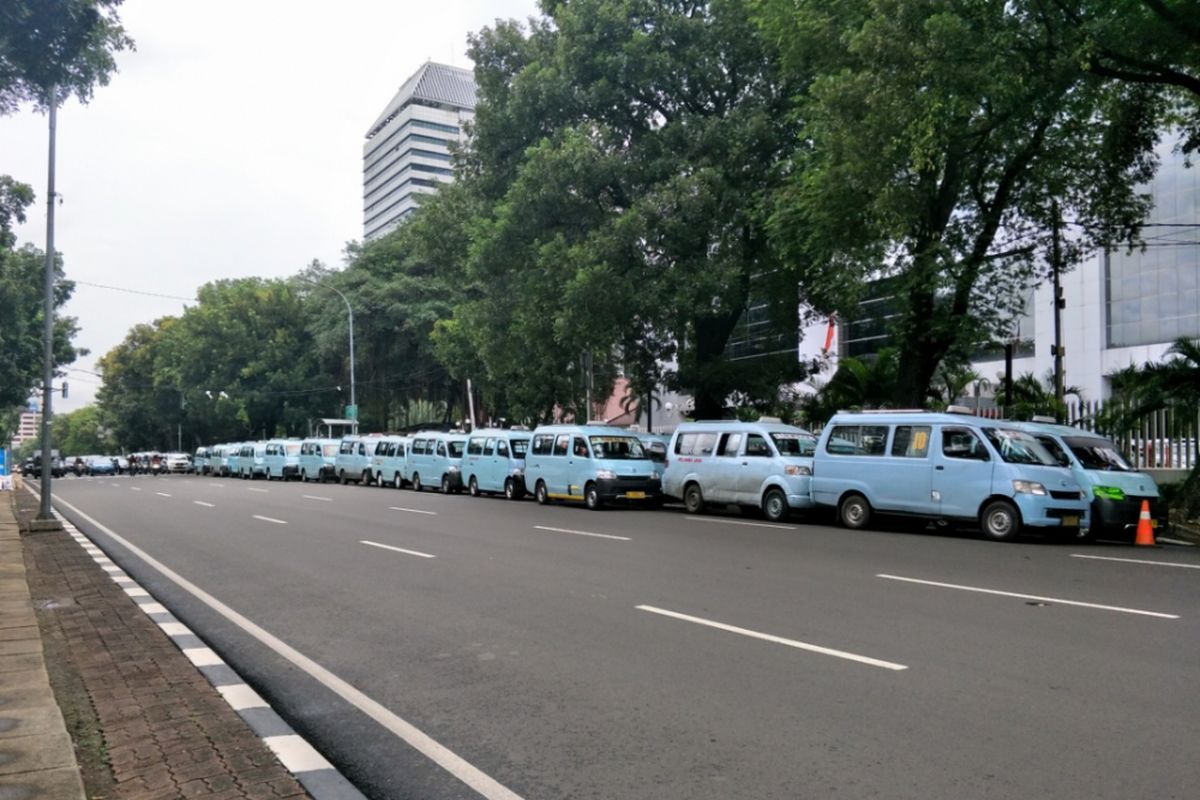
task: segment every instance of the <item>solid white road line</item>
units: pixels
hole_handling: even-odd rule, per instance
[[[763,523],[710,517],[694,516],[691,519],[695,521],[704,522],[758,527],[789,530],[796,530],[796,527],[792,526],[767,523]]]
[[[319,501],[332,502],[332,498],[319,496],[305,495],[301,496],[305,499],[315,500]]]
[[[252,515],[253,518],[263,521],[265,521],[277,524],[287,524],[286,521],[274,518],[258,515]]]
[[[57,497],[54,502],[66,508],[127,549],[169,579],[281,656],[305,672],[471,788],[487,800],[523,800],[518,795],[359,690],[178,574],[146,552],[67,501]]]
[[[136,491],[142,491],[141,487],[130,487],[131,490]]]
[[[165,497],[171,497],[172,495],[168,493],[160,492],[156,492],[157,495]]]
[[[532,526],[537,530],[564,533],[576,535],[624,541],[632,541],[632,538],[627,537],[598,533],[544,526]]]
[[[251,492],[268,493],[270,490],[260,488],[256,488],[248,487],[247,490]]]
[[[831,656],[889,670],[898,671],[909,669],[906,665],[872,658],[848,652],[776,636],[664,609],[646,605],[637,605],[636,609],[733,633],[820,654]]]
[[[885,574],[877,574],[876,577],[886,579],[918,584],[1021,599],[1124,613],[1166,619],[1180,619],[1179,615],[1168,614],[1136,609],[1083,602],[1050,597],[1040,596],[938,582]]]
[[[360,540],[360,543],[366,545],[421,557],[424,558],[435,558],[434,555],[388,545],[366,540]]]
[[[215,505],[204,501],[194,500],[193,503],[200,506],[212,508],[216,506]]]
[[[437,515],[438,512],[402,507],[389,507],[389,510],[392,510],[427,515]]]
[[[1157,537],[1156,542],[1190,547],[1194,547],[1196,545],[1192,542],[1164,537]]]
[[[1182,568],[1200,569],[1200,565],[1174,562],[1168,562],[1149,560],[1123,558],[1081,554],[1071,554],[1071,557],[1084,559],[1108,561],[1127,563],[1152,565]]]

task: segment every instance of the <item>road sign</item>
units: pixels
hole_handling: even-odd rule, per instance
[[[345,408],[345,418],[349,420],[358,420],[358,404],[348,404]]]
[[[0,447],[0,476],[8,475],[9,471],[7,461],[8,450],[6,448]]]

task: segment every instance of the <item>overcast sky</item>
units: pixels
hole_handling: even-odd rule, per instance
[[[70,100],[58,114],[56,248],[63,254],[68,277],[79,281],[189,298],[197,287],[210,280],[250,276],[280,277],[295,273],[314,258],[339,267],[345,243],[362,238],[361,154],[365,132],[407,77],[428,59],[468,68],[465,37],[500,18],[524,19],[537,12],[535,0],[452,0],[444,2],[265,0],[126,0],[119,13],[138,49],[118,56],[119,71],[86,107]],[[70,411],[92,401],[100,379],[90,374],[97,359],[121,341],[132,325],[181,312],[185,302],[79,285],[65,312],[78,318],[82,330],[75,343],[92,351],[69,371],[70,398],[56,401],[55,411]],[[38,201],[18,233],[21,241],[45,247],[47,156],[47,117],[26,110],[0,120],[0,171],[35,187]]]

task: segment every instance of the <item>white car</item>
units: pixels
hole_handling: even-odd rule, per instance
[[[189,455],[184,453],[168,453],[165,457],[166,471],[170,473],[188,473],[191,469],[191,460]]]

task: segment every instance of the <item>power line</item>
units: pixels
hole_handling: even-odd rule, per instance
[[[75,284],[80,285],[132,294],[191,302],[197,301],[195,297],[184,297],[160,293],[152,292],[96,283],[75,279],[71,279]]]

